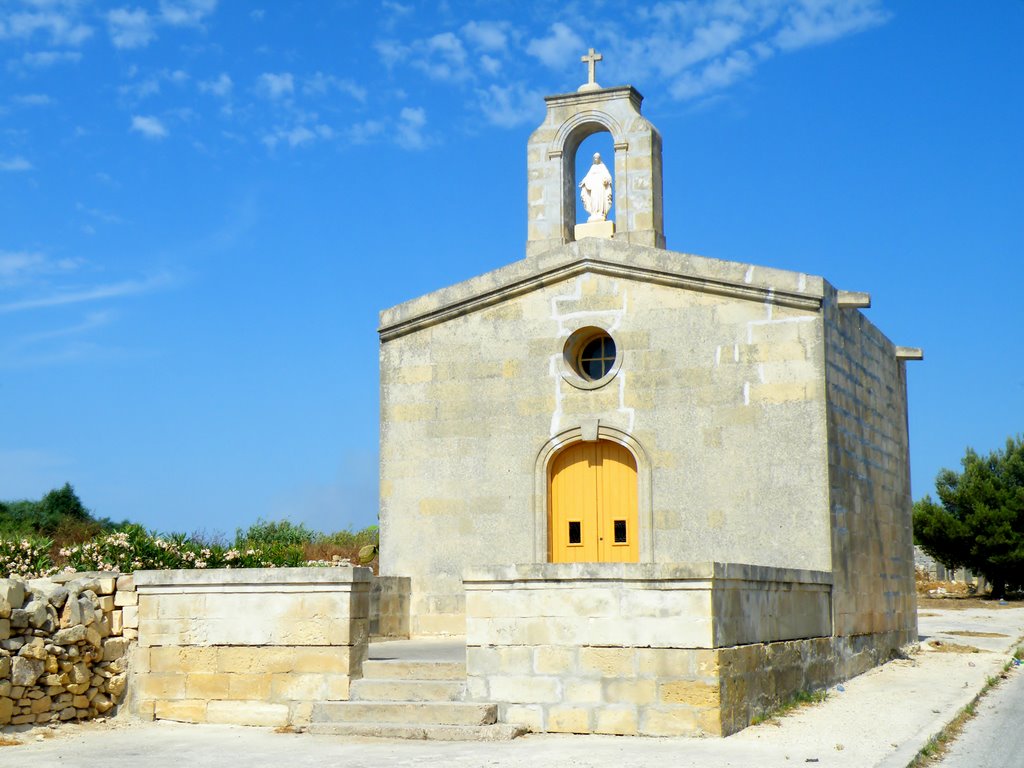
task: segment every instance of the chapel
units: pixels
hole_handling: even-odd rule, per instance
[[[527,141],[526,254],[514,263],[381,312],[380,575],[408,578],[409,625],[412,636],[466,636],[473,683],[473,649],[563,647],[672,648],[693,667],[703,650],[715,652],[715,671],[691,674],[716,690],[717,714],[674,732],[728,733],[747,724],[757,708],[792,687],[826,685],[862,671],[917,639],[908,454],[906,360],[921,358],[920,350],[895,345],[868,319],[869,295],[836,288],[821,276],[751,263],[718,260],[667,249],[663,216],[662,137],[641,111],[642,97],[633,86],[598,86],[590,49],[588,81],[575,92],[546,97],[547,116]],[[528,693],[503,695],[493,682],[477,694],[504,703],[503,717],[521,715],[543,730],[568,688],[539,703]],[[610,133],[614,157],[593,156],[589,173],[576,179],[576,155],[584,139],[598,132]],[[761,658],[764,680],[741,679],[736,660],[777,647],[798,659],[774,666]],[[657,722],[674,702],[656,698],[640,722]],[[625,596],[609,610],[594,589]],[[603,699],[593,705],[605,713],[619,705]],[[521,675],[540,675],[536,656]],[[588,219],[577,220],[577,199],[582,198]],[[668,640],[665,621],[681,628]]]

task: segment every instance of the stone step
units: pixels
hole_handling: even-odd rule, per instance
[[[350,691],[350,701],[370,701],[449,702],[462,700],[465,689],[465,682],[457,680],[405,680],[386,678],[364,678],[351,682]]]
[[[368,660],[363,663],[363,678],[418,680],[466,680],[466,667],[464,662],[447,662],[424,660]]]
[[[454,725],[446,724],[422,725],[395,723],[354,722],[343,723],[315,723],[305,727],[306,731],[313,734],[372,737],[402,739],[448,741],[508,741],[526,733],[528,729],[520,725],[501,724],[479,725]]]
[[[477,726],[494,724],[497,719],[497,705],[461,702],[382,702],[338,701],[334,702],[321,702],[314,705],[311,715],[311,723],[316,724],[364,723],[383,723],[413,726],[453,725]]]

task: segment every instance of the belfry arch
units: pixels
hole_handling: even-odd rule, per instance
[[[595,133],[606,131],[611,134],[614,150],[614,238],[646,246],[665,248],[662,200],[662,151],[660,133],[639,112],[643,97],[631,85],[612,88],[592,88],[573,93],[546,97],[547,112],[543,124],[533,132],[528,143],[528,226],[527,257],[573,241],[575,237],[577,183],[575,171],[576,154],[582,142]]]

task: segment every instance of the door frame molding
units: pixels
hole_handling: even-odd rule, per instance
[[[637,466],[637,508],[639,543],[638,561],[642,563],[654,563],[654,546],[653,505],[651,484],[652,474],[651,464],[643,447],[634,437],[621,430],[598,423],[597,428],[597,439],[614,442],[624,447],[632,454]],[[534,559],[536,563],[549,563],[548,539],[549,521],[549,472],[552,459],[562,449],[572,444],[584,441],[583,426],[576,426],[563,431],[546,441],[538,453],[535,466]]]

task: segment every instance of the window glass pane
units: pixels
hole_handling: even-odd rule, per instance
[[[581,544],[581,523],[578,521],[571,521],[568,523],[569,529],[568,533],[569,535],[569,544]]]
[[[579,356],[579,365],[578,372],[587,379],[596,380],[603,378],[614,366],[616,350],[614,341],[607,335],[601,335],[588,342],[584,347]]]

